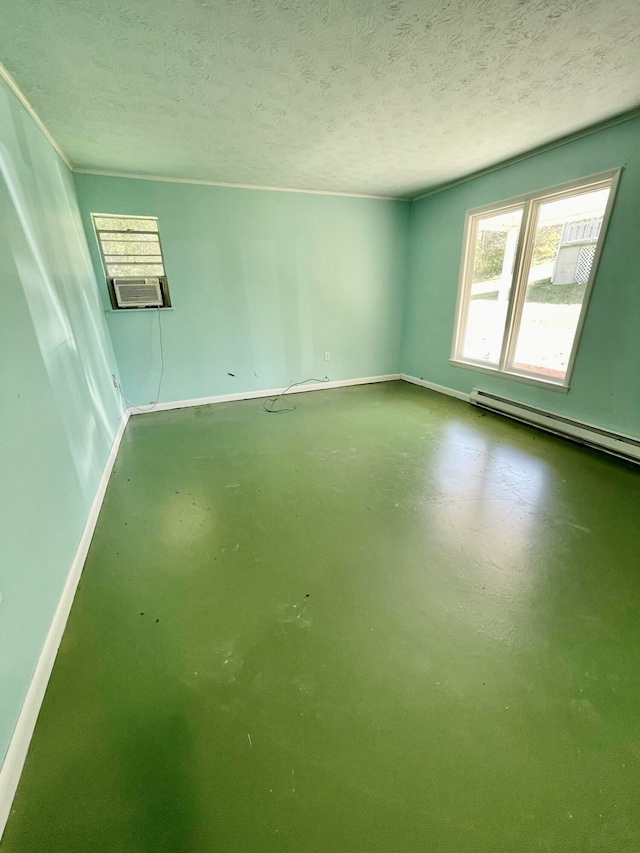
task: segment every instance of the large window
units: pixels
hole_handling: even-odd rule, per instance
[[[457,363],[567,388],[589,295],[601,249],[618,173],[612,172],[571,185],[467,213],[465,240],[452,360]]]

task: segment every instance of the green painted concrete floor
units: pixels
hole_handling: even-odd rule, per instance
[[[622,463],[419,388],[393,383],[296,395],[296,412],[266,415],[261,400],[138,416],[128,426],[39,721],[1,853],[153,851],[208,853],[366,853],[525,853],[640,850],[640,472]]]

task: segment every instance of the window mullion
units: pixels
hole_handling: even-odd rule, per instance
[[[468,221],[465,237],[465,243],[466,249],[463,264],[463,278],[461,296],[461,302],[459,310],[459,325],[457,330],[455,354],[456,358],[460,357],[467,326],[469,309],[469,304],[471,288],[471,282],[474,260],[474,253],[477,237],[478,217],[470,217]]]
[[[530,247],[533,241],[532,221],[534,210],[533,202],[529,199],[524,206],[519,242],[515,260],[509,302],[505,324],[505,329],[499,363],[499,370],[505,371],[510,363],[515,340],[515,329],[517,325],[519,313],[526,289],[526,272],[530,255]]]

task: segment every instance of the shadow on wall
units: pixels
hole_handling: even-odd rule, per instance
[[[115,429],[114,414],[121,415],[122,407],[111,382],[114,361],[106,331],[99,322],[101,311],[80,220],[72,202],[72,190],[63,172],[63,163],[56,162],[56,175],[48,175],[48,181],[38,181],[36,164],[31,162],[31,168],[16,162],[7,148],[0,144],[0,174],[2,181],[0,200],[5,237],[13,263],[24,292],[35,334],[76,468],[78,482],[87,500],[93,500],[97,470],[107,456]]]

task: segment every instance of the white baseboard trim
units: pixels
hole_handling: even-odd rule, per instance
[[[5,758],[0,771],[0,840],[3,834],[24,765],[38,716],[81,575],[110,477],[129,416],[128,410],[123,415],[111,447],[81,539],[76,552],[28,690]]]
[[[157,404],[146,408],[142,406],[128,409],[131,415],[145,414],[154,412],[213,404],[272,397],[282,393],[285,388],[279,388],[255,391],[250,391],[207,397],[196,398]],[[399,373],[361,378],[304,384],[296,386],[287,391],[287,395],[342,387],[398,380],[402,377]]]
[[[411,383],[467,402],[470,402],[470,394],[458,391],[454,389],[444,386],[416,377],[402,373],[400,377],[403,381]]]

